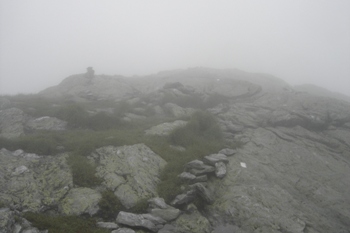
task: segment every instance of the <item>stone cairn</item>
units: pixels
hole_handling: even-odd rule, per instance
[[[115,222],[99,222],[97,226],[112,230],[112,233],[135,233],[135,231],[130,228],[139,228],[148,230],[154,232],[163,233],[167,232],[162,230],[165,224],[174,220],[181,214],[181,210],[175,207],[186,205],[192,202],[197,198],[201,198],[206,204],[211,204],[215,201],[210,191],[206,187],[206,182],[208,179],[208,175],[215,174],[216,177],[222,179],[226,174],[226,165],[229,161],[227,156],[235,155],[236,151],[232,149],[222,149],[219,153],[206,156],[201,160],[194,160],[188,163],[184,167],[184,172],[178,176],[189,184],[182,194],[177,195],[170,205],[166,204],[163,198],[156,197],[148,200],[149,207],[148,209],[148,213],[142,214],[136,214],[128,212],[120,211]]]

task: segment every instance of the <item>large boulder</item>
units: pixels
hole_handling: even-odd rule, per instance
[[[28,120],[25,125],[27,130],[31,131],[40,130],[49,130],[58,131],[65,130],[67,127],[67,122],[66,122],[54,117],[45,116],[43,117],[37,118]]]
[[[92,156],[99,163],[96,169],[97,173],[97,176],[103,178],[103,185],[110,190],[112,190],[121,202],[126,208],[130,208],[136,205],[140,200],[152,197],[157,195],[157,185],[160,181],[159,178],[160,172],[166,163],[160,156],[156,154],[149,148],[143,144],[135,144],[137,145],[116,147],[110,146],[100,148],[95,151]]]
[[[24,153],[20,156],[5,149],[1,149],[0,152],[0,202],[19,210],[39,211],[41,209],[58,205],[60,201],[67,193],[73,185],[71,172],[66,160],[67,156],[68,155],[64,154],[53,156],[44,156],[42,157]]]

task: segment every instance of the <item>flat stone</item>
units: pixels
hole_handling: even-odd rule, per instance
[[[188,172],[196,176],[198,176],[214,172],[215,170],[216,169],[212,166],[210,166],[203,163],[205,162],[198,160],[194,160],[184,165],[185,169],[185,172]]]
[[[174,208],[170,208],[168,209],[152,209],[150,212],[152,215],[160,217],[167,221],[171,221],[177,218],[181,212],[179,209]]]
[[[190,173],[196,176],[199,176],[215,172],[215,168],[212,166],[207,165],[203,165],[202,169],[193,169],[189,170]]]
[[[235,154],[236,154],[237,150],[228,148],[226,148],[221,150],[220,149],[219,154],[223,154],[227,156],[231,156]]]
[[[177,176],[180,178],[184,180],[188,180],[186,181],[192,180],[196,178],[196,176],[188,172],[184,172],[179,175]]]
[[[196,195],[196,191],[194,190],[190,190],[185,193],[177,195],[173,201],[172,200],[171,205],[178,206],[183,204],[187,204],[191,202],[195,199]]]
[[[141,215],[120,211],[116,219],[116,222],[119,224],[128,225],[126,226],[135,227],[141,227],[149,230],[153,232],[157,232],[158,230],[157,226],[151,221],[145,218]]]
[[[204,175],[196,176],[188,172],[184,172],[177,176],[183,180],[187,181],[193,184],[193,183],[202,182],[206,182],[208,179],[207,175]]]
[[[208,176],[206,175],[202,175],[198,176],[196,176],[196,177],[193,181],[192,179],[192,183],[205,182],[208,180]]]
[[[156,208],[165,209],[171,207],[165,203],[164,199],[159,197],[154,197],[156,198],[152,198],[148,200],[149,206],[151,208]]]
[[[185,170],[194,169],[192,168],[197,169],[202,169],[204,165],[203,161],[198,160],[194,160],[190,162],[188,162],[188,163],[184,165],[185,169]]]
[[[206,163],[206,164],[214,166],[217,162],[222,162],[227,163],[229,162],[227,156],[224,154],[210,154],[212,155],[205,156],[203,159],[204,163]]]
[[[148,213],[150,214],[142,214],[142,218],[143,217],[148,220],[149,220],[155,224],[156,225],[163,225],[167,222],[163,216],[159,216],[152,213]]]

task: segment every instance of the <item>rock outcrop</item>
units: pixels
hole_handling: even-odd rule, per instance
[[[110,190],[112,190],[124,206],[128,209],[136,205],[136,203],[143,199],[157,196],[156,188],[159,181],[159,176],[161,169],[165,166],[166,162],[158,155],[143,144],[135,144],[137,145],[129,146],[115,147],[111,146],[103,147],[96,150],[92,157],[98,165],[96,169],[97,175],[103,179],[103,185]]]
[[[47,156],[43,157],[32,154],[22,153],[16,152],[18,153],[13,153],[5,149],[0,149],[0,173],[1,177],[0,182],[0,202],[6,204],[17,210],[37,211],[53,207],[58,205],[60,200],[66,195],[73,184],[72,177],[69,167],[66,162],[67,155],[63,154],[54,156]]]
[[[29,132],[31,133],[35,131],[44,130],[48,130],[59,131],[67,129],[67,122],[66,122],[55,117],[51,117],[45,116],[37,118],[34,118],[24,113],[21,109],[17,108],[8,108],[0,111],[0,137],[9,138],[16,138],[20,136],[24,135]]]
[[[349,194],[350,150],[349,144],[350,132],[345,125],[349,122],[350,106],[344,102],[340,102],[325,98],[313,97],[306,94],[279,93],[279,95],[268,94],[254,101],[253,104],[249,103],[231,105],[230,109],[217,115],[223,122],[232,124],[245,126],[239,133],[235,132],[234,137],[228,140],[239,140],[244,143],[234,156],[228,157],[227,174],[225,178],[219,181],[209,182],[208,188],[215,191],[215,203],[208,207],[213,215],[217,214],[221,216],[217,222],[226,219],[228,223],[240,225],[240,231],[253,232],[257,229],[261,232],[345,232],[350,227]],[[225,131],[230,132],[230,128],[226,127]]]
[[[71,172],[66,162],[67,154],[41,156],[20,150],[10,151],[3,148],[0,152],[0,203],[8,208],[0,208],[0,227],[8,232],[30,230],[38,232],[35,228],[19,225],[14,219],[24,211],[44,212],[49,210],[61,214],[93,214],[97,212],[102,190],[111,190],[125,208],[114,222],[99,224],[115,233],[148,231],[164,233],[194,232],[281,233],[287,232],[304,233],[344,233],[350,230],[350,104],[345,101],[299,91],[278,78],[262,74],[252,74],[236,70],[220,70],[201,68],[163,72],[143,78],[138,77],[128,78],[96,75],[88,82],[84,75],[75,75],[66,79],[59,85],[43,91],[39,95],[53,98],[65,96],[69,101],[86,102],[99,100],[125,101],[126,111],[117,116],[126,122],[145,121],[163,118],[169,123],[154,126],[142,134],[166,137],[173,128],[185,125],[185,119],[198,109],[209,111],[218,121],[228,148],[187,163],[178,175],[183,182],[181,187],[183,191],[168,205],[157,193],[157,185],[160,181],[160,173],[167,163],[144,144],[121,146],[105,146],[97,149],[87,158],[96,166],[96,175],[104,181],[100,186],[93,188],[74,187]],[[55,118],[37,118],[28,115],[5,99],[0,98],[0,136],[9,140],[39,130],[65,130],[65,122]],[[129,212],[138,202],[150,198],[147,213],[138,214]],[[186,151],[181,147],[172,147],[180,151]]]

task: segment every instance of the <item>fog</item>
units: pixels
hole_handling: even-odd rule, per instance
[[[268,73],[283,79],[293,85],[307,83],[314,84],[349,95],[350,91],[350,0],[288,0],[284,1],[276,0],[223,0],[129,1],[96,1],[83,0],[69,1],[65,0],[57,1],[36,0],[26,1],[12,1],[0,0],[0,94],[35,93],[49,86],[56,85],[69,75],[85,72],[88,66],[92,66],[97,74],[120,75],[146,75],[165,70],[180,69],[199,66],[214,68],[235,68],[250,72]]]

